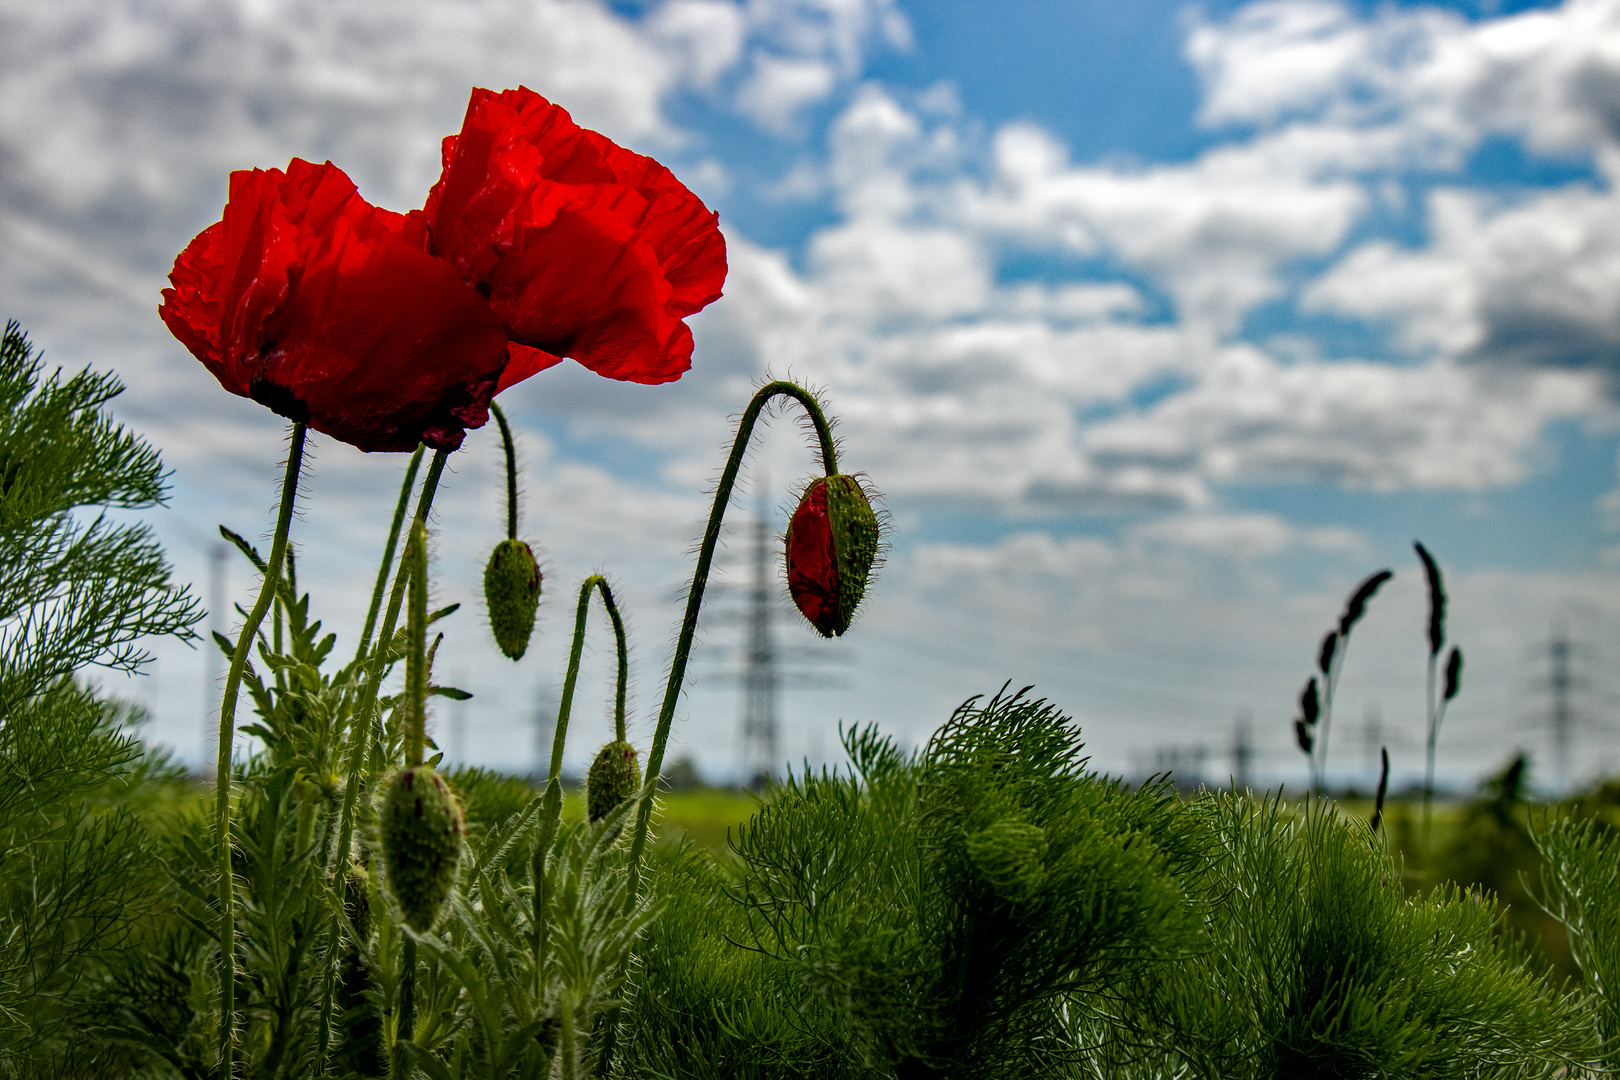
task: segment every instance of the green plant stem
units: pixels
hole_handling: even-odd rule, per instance
[[[370,657],[371,635],[396,552],[403,519],[424,449],[420,445],[413,455],[402,484],[396,510],[379,570],[355,663],[363,666],[364,681],[351,716],[351,747],[337,844],[332,854],[332,867],[341,882],[347,880],[341,871],[351,845],[360,780],[370,747],[371,722],[380,688],[383,662],[380,655]],[[417,502],[413,524],[426,521],[449,452],[437,451]],[[390,641],[397,617],[403,576],[406,572],[402,559],[380,641]],[[327,956],[337,958],[340,921],[334,912],[327,938]],[[335,970],[328,966],[324,1016],[328,1018]],[[323,1025],[320,1052],[322,1066],[328,1048],[329,1036]]]
[[[370,746],[371,724],[380,688],[383,664],[382,653],[381,647],[367,666],[366,680],[353,713],[351,755],[345,783],[344,802],[337,849],[334,858],[340,861],[346,856],[352,839],[355,808],[360,779]],[[426,522],[448,453],[442,450],[436,452],[418,500],[413,525]],[[378,643],[391,642],[408,571],[403,559],[395,579],[388,609]],[[399,508],[378,578],[379,588],[376,595],[380,599],[380,588],[392,563],[399,532],[399,514],[406,502],[417,459],[413,459],[413,465],[402,488]],[[367,654],[370,642],[364,642],[356,661],[360,663]]]
[[[258,597],[243,626],[233,652],[222,699],[219,721],[219,744],[216,768],[216,825],[218,836],[221,988],[220,1077],[230,1078],[234,1072],[235,976],[234,878],[230,826],[230,803],[235,710],[241,682],[251,646],[279,585],[304,452],[306,427],[294,423],[270,555]]]
[[[825,476],[837,475],[837,455],[829,423],[813,394],[792,382],[774,381],[760,388],[743,413],[719,483],[701,544],[652,744],[644,775],[652,782],[639,806],[630,850],[625,910],[632,910],[639,893],[640,867],[656,793],[656,784],[689,659],[707,581],[724,516],[739,471],[757,421],[765,406],[776,396],[792,397],[804,408],[816,432]],[[615,1009],[602,1026],[603,1039],[598,1071],[601,1076],[610,1075],[619,1011]]]
[[[574,693],[582,657],[590,597],[593,589],[599,591],[615,632],[618,662],[615,708],[615,738],[622,742],[626,739],[625,719],[628,661],[626,636],[622,620],[609,585],[602,575],[592,575],[582,583],[576,608],[576,617],[569,662],[561,698],[547,780],[559,776]]]
[[[383,556],[379,568],[355,659],[356,664],[363,661],[369,649],[387,582],[389,572],[392,568],[406,511],[425,448],[420,444],[411,457],[400,491]]]
[[[366,658],[397,548],[399,536],[425,448],[419,445],[411,457],[401,486],[384,552],[376,578],[354,663],[357,670]],[[351,782],[346,788],[339,826],[340,843],[331,849],[327,862],[328,868],[340,881],[340,901],[346,901],[347,880],[344,863],[351,834],[355,784]],[[328,964],[323,995],[322,1017],[330,1017],[337,972],[334,966]],[[318,1067],[323,1067],[330,1044],[331,1024],[322,1022],[318,1037]],[[339,918],[334,914],[328,931],[326,955],[337,958],[337,945],[341,931]]]
[[[413,1039],[415,1015],[415,973],[417,958],[417,942],[407,933],[404,939],[402,951],[402,965],[398,1024],[396,1030],[396,1040]]]
[[[507,503],[507,529],[508,539],[515,539],[518,525],[518,504],[517,471],[514,440],[508,423],[501,408],[493,400],[489,406],[498,424],[502,437],[505,454],[508,498]]]
[[[425,709],[427,689],[426,627],[427,609],[427,576],[426,531],[423,523],[418,522],[413,525],[407,549],[406,561],[409,568],[409,604],[407,614],[406,668],[404,722],[406,768],[414,768],[422,764],[425,739]]]

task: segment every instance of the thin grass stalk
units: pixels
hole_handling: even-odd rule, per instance
[[[228,1079],[234,1073],[235,977],[234,877],[230,828],[230,801],[235,710],[249,651],[279,586],[305,446],[306,426],[294,423],[271,550],[258,597],[241,630],[232,656],[220,708],[215,812],[218,841],[221,977],[220,1076]]]

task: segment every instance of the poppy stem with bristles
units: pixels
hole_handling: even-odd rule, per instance
[[[354,662],[364,665],[358,699],[351,713],[351,744],[338,837],[331,864],[339,881],[348,881],[341,871],[351,846],[360,781],[371,746],[372,723],[385,664],[383,649],[371,655],[371,634],[389,572],[393,567],[405,511],[421,459],[422,447],[413,455],[401,488],[396,510],[379,570],[365,629]],[[427,521],[449,451],[436,451],[417,502],[412,528]],[[401,560],[378,642],[391,642],[403,593],[408,560]],[[337,955],[336,944],[341,924],[335,914],[328,932],[329,955]]]
[[[216,766],[216,825],[218,836],[221,986],[220,1075],[225,1078],[234,1075],[235,979],[234,875],[230,823],[230,803],[235,709],[249,651],[279,586],[305,446],[306,426],[294,423],[272,544],[258,598],[242,626],[230,663],[220,709],[218,756]]]
[[[353,833],[354,813],[360,778],[371,743],[371,722],[380,688],[383,662],[381,643],[391,642],[408,573],[407,562],[403,559],[395,578],[388,609],[378,638],[379,654],[371,657],[359,700],[352,714],[350,759],[345,784],[344,803],[337,847],[333,857],[337,866],[347,856]],[[393,563],[404,508],[407,503],[419,458],[415,456],[405,479],[379,574],[373,604],[373,613],[380,600],[381,588]],[[448,453],[441,450],[435,453],[417,503],[411,527],[426,522]],[[371,646],[369,625],[356,656],[357,663],[366,659]]]
[[[501,433],[505,453],[507,486],[507,539],[516,539],[518,520],[518,499],[517,472],[514,440],[508,423],[501,408],[493,400],[490,404],[490,410],[497,422]]]
[[[627,641],[622,619],[608,583],[601,574],[589,576],[582,584],[576,608],[576,619],[569,660],[560,702],[547,780],[555,779],[559,776],[574,693],[581,662],[590,597],[593,589],[599,591],[612,624],[616,639],[618,665],[614,716],[616,741],[626,741],[625,721],[628,665]]]
[[[423,763],[425,739],[425,712],[428,678],[426,654],[427,577],[426,530],[423,522],[415,522],[407,544],[406,562],[410,576],[408,594],[404,727],[406,768],[415,768]]]
[[[769,383],[758,390],[741,417],[730,453],[718,484],[700,547],[693,578],[644,775],[650,782],[639,806],[630,851],[626,911],[634,907],[639,891],[640,867],[656,793],[656,787],[676,706],[681,693],[707,581],[727,506],[755,427],[764,407],[776,396],[790,396],[803,407],[816,431],[824,474],[837,475],[837,454],[830,426],[815,395],[796,384],[780,380]],[[605,1025],[598,1075],[609,1075],[616,1033],[617,1009]]]

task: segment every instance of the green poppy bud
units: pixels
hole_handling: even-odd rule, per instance
[[[1045,880],[1045,861],[1048,845],[1045,831],[1038,826],[1013,819],[1003,819],[966,836],[966,847],[970,862],[999,898],[1011,900],[1024,899],[1036,891]]]
[[[847,629],[862,599],[879,547],[879,522],[858,479],[842,474],[817,478],[808,485],[789,524],[785,543],[786,570],[790,594],[801,612],[824,637],[841,636]]]
[[[590,767],[587,778],[587,806],[589,819],[594,822],[602,819],[642,787],[641,773],[635,748],[629,742],[615,741],[603,746]]]
[[[455,882],[463,835],[463,818],[458,802],[443,778],[428,766],[419,766],[398,772],[385,787],[379,814],[386,882],[409,927],[419,932],[427,932],[436,922]]]
[[[486,601],[492,632],[501,651],[514,661],[524,656],[534,626],[537,606],[542,590],[542,573],[528,544],[518,539],[508,539],[497,544],[487,565],[484,578]]]

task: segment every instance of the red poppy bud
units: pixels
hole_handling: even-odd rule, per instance
[[[537,606],[542,590],[542,573],[528,544],[518,539],[507,539],[496,546],[486,567],[484,582],[487,608],[493,635],[502,652],[514,661],[524,655],[534,627]]]
[[[466,428],[480,427],[508,359],[504,332],[489,307],[452,264],[427,252],[426,224],[419,213],[402,215],[367,204],[340,168],[293,159],[286,169],[233,172],[222,219],[199,234],[176,259],[159,313],[172,332],[232,393],[251,398],[280,414],[368,451],[405,451],[424,443],[441,450],[458,447]]]
[[[801,612],[824,637],[840,636],[847,630],[863,596],[878,551],[879,525],[868,498],[855,476],[837,475],[815,479],[808,485],[789,524],[786,540],[786,570],[790,594]]]
[[[473,90],[461,132],[443,140],[443,171],[425,205],[433,253],[450,261],[488,300],[511,342],[512,361],[500,381],[500,390],[568,356],[610,378],[645,383],[673,381],[690,367],[693,339],[683,320],[719,297],[726,272],[726,248],[714,214],[665,167],[576,124],[565,110],[526,88],[497,92]]]
[[[599,821],[607,816],[641,787],[642,779],[635,748],[629,742],[615,741],[604,745],[592,763],[587,776],[587,806],[589,821]]]
[[[421,933],[434,926],[455,883],[463,832],[463,818],[458,802],[446,783],[431,767],[419,766],[398,772],[385,787],[379,812],[386,883],[408,926]]]

